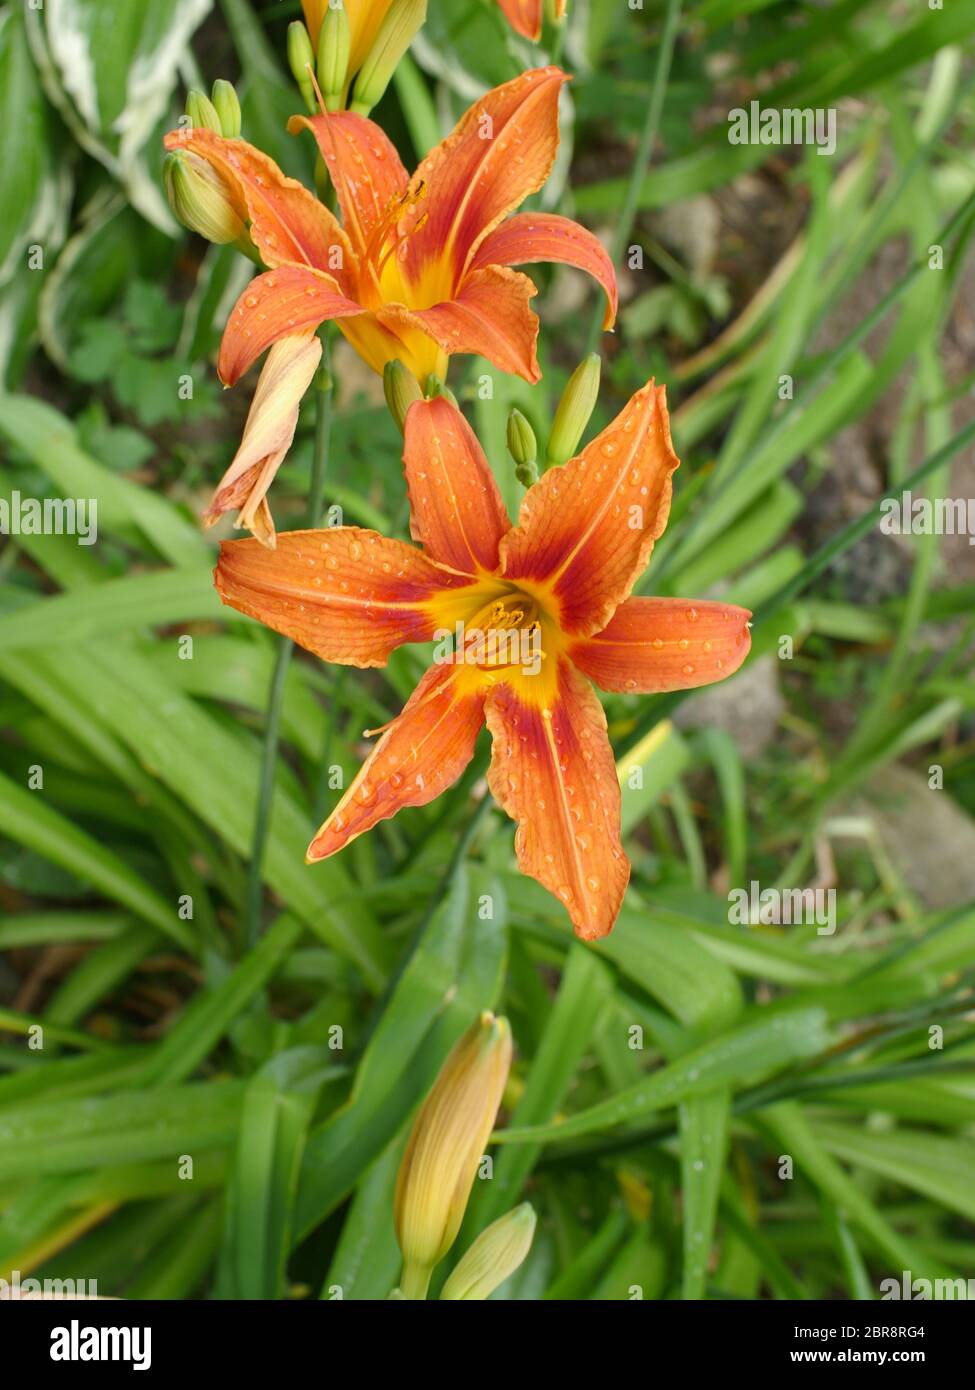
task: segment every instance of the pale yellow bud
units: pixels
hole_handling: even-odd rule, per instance
[[[168,155],[164,165],[164,180],[168,200],[174,214],[184,226],[218,245],[236,242],[245,236],[245,226],[235,208],[227,186],[220,174],[205,161],[191,152],[178,152]]]
[[[470,1301],[485,1300],[522,1264],[530,1249],[536,1225],[536,1215],[529,1203],[523,1203],[485,1229],[462,1257],[444,1285],[440,1299],[448,1301]]]
[[[192,90],[187,94],[186,111],[194,128],[203,128],[211,130],[218,134],[223,134],[220,118],[212,102],[202,91]]]
[[[289,65],[307,108],[312,114],[318,110],[317,101],[311,76],[315,66],[315,55],[313,45],[308,30],[299,19],[289,24],[287,35],[287,53]]]
[[[317,78],[327,110],[338,110],[342,106],[347,79],[351,45],[350,22],[344,5],[336,8],[329,6],[325,8],[319,34],[317,52]]]
[[[432,1271],[453,1244],[461,1224],[475,1177],[499,1108],[511,1060],[512,1044],[508,1021],[485,1011],[452,1049],[417,1116],[399,1171],[395,1197],[395,1230],[405,1264],[400,1286],[408,1297],[423,1298]]]
[[[598,354],[590,353],[570,377],[557,409],[547,447],[547,464],[563,464],[574,456],[598,398],[601,366]]]
[[[235,88],[230,82],[224,79],[217,79],[213,84],[211,96],[213,107],[219,120],[222,133],[226,138],[236,138],[240,136],[241,128],[241,107]]]
[[[363,63],[355,85],[355,98],[350,109],[366,116],[382,97],[398,65],[426,18],[427,0],[394,0],[380,26],[374,42]]]

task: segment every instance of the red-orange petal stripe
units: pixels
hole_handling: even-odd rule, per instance
[[[273,267],[288,263],[299,263],[331,273],[343,288],[351,257],[350,243],[334,215],[298,181],[285,175],[270,157],[241,139],[226,139],[206,128],[172,131],[163,138],[166,150],[189,150],[210,163],[224,178],[236,194],[239,214],[251,223],[250,234],[266,265]]]
[[[620,789],[602,707],[587,680],[564,658],[559,661],[557,696],[548,709],[521,699],[511,686],[499,683],[485,698],[485,717],[494,741],[488,780],[496,800],[517,823],[515,846],[521,870],[538,880],[565,905],[577,935],[587,940],[606,936],[616,920],[629,877],[629,864],[620,843]]]
[[[397,203],[407,189],[408,175],[394,146],[379,126],[369,119],[349,111],[310,116],[296,115],[289,120],[288,127],[293,134],[306,127],[312,131],[336,189],[345,228],[360,259],[365,255],[372,233],[384,222],[390,222]],[[374,247],[377,256],[382,246]]]
[[[447,590],[461,588],[472,582],[468,577],[441,568],[410,545],[354,526],[280,533],[273,551],[251,540],[223,542],[214,580],[222,601],[292,639],[324,660],[366,668],[384,665],[393,649],[404,643],[430,640],[436,627],[430,612],[430,601]]]
[[[618,307],[618,289],[615,271],[610,256],[595,235],[574,221],[558,215],[527,213],[514,216],[506,220],[481,243],[471,262],[470,269],[474,270],[491,265],[511,266],[539,262],[557,262],[577,267],[591,274],[604,289],[608,300],[603,329],[613,328]]]
[[[474,433],[458,409],[444,397],[417,400],[406,415],[403,459],[411,510],[411,534],[435,560],[467,573],[479,569],[493,572],[497,565],[499,543],[510,524],[494,475]]]
[[[559,604],[559,622],[566,633],[586,637],[604,628],[646,565],[654,542],[665,529],[671,501],[671,475],[680,463],[672,447],[664,389],[650,382],[633,396],[620,415],[575,458],[562,466],[549,469],[524,497],[517,526],[507,533],[500,546],[502,573],[508,580],[528,579],[550,585]]]
[[[415,281],[426,264],[450,256],[457,284],[479,242],[510,212],[544,184],[552,168],[558,148],[558,104],[560,88],[568,76],[555,66],[534,69],[484,94],[463,116],[451,134],[428,154],[418,167],[412,183],[415,188],[422,181],[428,193],[412,212],[405,226],[427,219],[409,236],[404,266]]]
[[[482,694],[468,682],[459,690],[455,667],[443,665],[431,667],[424,675],[400,715],[388,727],[333,812],[318,831],[307,851],[308,862],[318,861],[338,851],[357,836],[404,807],[428,804],[455,782],[472,758],[478,733],[484,723]]]
[[[725,679],[739,669],[750,650],[749,611],[737,606],[711,601],[653,597],[631,597],[619,606],[607,627],[597,635],[572,643],[567,652],[578,667],[604,690],[613,692],[654,693],[694,688]]]
[[[240,295],[225,328],[218,361],[218,372],[225,385],[233,386],[266,348],[281,338],[317,328],[324,321],[362,313],[360,306],[343,295],[330,277],[312,269],[291,265],[278,267],[254,278]]]
[[[539,322],[529,305],[537,291],[532,281],[524,274],[502,267],[489,267],[469,275],[455,298],[424,310],[410,310],[399,304],[390,304],[377,311],[376,318],[401,335],[411,327],[420,329],[441,346],[447,354],[468,353],[484,356],[503,372],[518,375],[533,383],[540,379],[536,350]]]

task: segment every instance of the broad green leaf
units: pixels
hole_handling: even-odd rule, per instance
[[[702,1044],[615,1097],[550,1125],[497,1131],[494,1137],[498,1143],[549,1143],[629,1124],[687,1099],[713,1091],[724,1084],[740,1086],[781,1069],[790,1062],[814,1056],[830,1044],[825,1012],[819,1008],[794,1008],[774,1018],[749,1019],[716,1040]]]

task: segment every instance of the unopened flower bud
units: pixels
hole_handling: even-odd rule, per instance
[[[335,8],[326,5],[320,29],[317,53],[317,78],[326,107],[329,111],[341,109],[347,81],[351,42],[351,31],[345,5]]]
[[[167,156],[163,171],[167,197],[173,213],[184,226],[218,245],[236,242],[245,236],[244,223],[235,208],[227,186],[219,173],[204,160],[190,152],[177,152]]]
[[[307,28],[299,19],[289,24],[287,35],[287,52],[289,65],[307,109],[312,113],[319,111],[311,75],[315,66],[315,54]]]
[[[405,1264],[399,1286],[409,1298],[424,1298],[432,1271],[452,1245],[459,1230],[477,1170],[499,1108],[511,1060],[512,1044],[508,1021],[485,1011],[452,1049],[417,1116],[398,1173],[395,1197],[395,1230]]]
[[[237,138],[241,131],[241,108],[235,88],[230,82],[224,79],[217,79],[212,86],[212,104],[218,118],[223,136],[227,138]]]
[[[383,387],[386,401],[392,415],[401,433],[404,432],[406,415],[409,408],[415,401],[422,398],[422,392],[414,375],[408,371],[398,358],[386,363],[383,372]]]
[[[426,19],[427,0],[394,0],[380,26],[374,42],[363,63],[355,84],[355,97],[350,110],[366,116],[383,96],[398,64]]]
[[[441,395],[453,405],[459,408],[456,396],[437,373],[428,373],[424,383],[424,393],[427,399],[433,399]]]
[[[572,374],[562,396],[554,418],[548,443],[546,461],[548,465],[562,464],[574,456],[595,406],[598,395],[601,367],[599,355],[591,352]]]
[[[193,128],[205,128],[213,131],[218,134],[223,134],[220,118],[212,102],[203,92],[194,89],[187,94],[186,112],[190,119]]]
[[[536,1225],[536,1214],[529,1203],[523,1203],[487,1227],[477,1238],[461,1259],[445,1283],[440,1298],[445,1301],[484,1301],[522,1264],[530,1249]]]
[[[507,425],[507,446],[516,466],[516,477],[526,487],[530,487],[538,479],[537,460],[537,443],[535,433],[526,417],[516,408],[512,408],[509,414]]]

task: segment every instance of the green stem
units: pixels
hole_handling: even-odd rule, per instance
[[[257,805],[248,871],[246,906],[246,944],[249,949],[255,945],[260,935],[263,910],[263,861],[271,814],[275,772],[280,739],[280,729],[287,675],[295,644],[287,637],[280,640],[271,680],[261,762]],[[328,328],[322,331],[323,355],[316,381],[316,425],[306,522],[310,528],[319,523],[323,512],[331,420],[332,382],[329,364]]]
[[[611,247],[611,256],[614,267],[618,265],[631,234],[636,215],[640,192],[656,142],[681,14],[682,0],[668,0],[659,49],[651,96],[618,223]],[[593,351],[599,339],[604,309],[600,303],[595,310],[587,341],[587,352]]]

